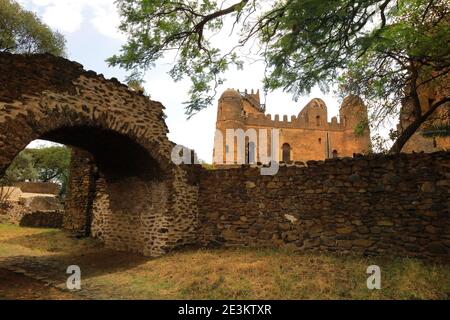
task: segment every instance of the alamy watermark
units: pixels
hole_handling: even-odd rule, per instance
[[[72,290],[81,290],[81,268],[77,265],[72,265],[67,267],[66,273],[70,275],[66,281],[66,285],[67,289]]]
[[[371,275],[367,278],[367,287],[370,291],[375,289],[380,290],[381,288],[381,268],[376,265],[372,265],[367,268],[366,273]]]
[[[221,130],[216,130],[214,142],[214,164],[219,165],[230,165],[255,164],[260,163],[264,164],[260,169],[261,175],[276,175],[279,170],[280,140],[279,129],[259,129],[258,131],[254,129],[249,129],[245,131],[241,129],[227,129],[224,137]],[[185,164],[199,164],[198,158],[192,150],[181,145],[177,145],[172,149],[171,159],[176,165]]]

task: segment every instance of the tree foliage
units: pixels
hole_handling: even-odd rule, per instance
[[[450,49],[448,45],[442,45],[450,42],[450,32],[449,5],[444,1],[414,0],[405,1],[397,1],[396,6],[387,6],[386,21],[383,26],[369,34],[361,40],[363,53],[347,65],[346,72],[341,75],[340,80],[341,88],[343,93],[351,92],[362,96],[375,112],[373,116],[375,127],[382,120],[394,114],[398,114],[399,106],[408,104],[413,107],[411,117],[413,121],[404,129],[396,133],[397,137],[391,149],[394,152],[400,152],[405,143],[440,106],[448,108],[450,99],[444,94],[449,92]],[[426,106],[419,97],[430,88],[434,88],[436,95],[429,96]]]
[[[65,38],[61,33],[53,31],[45,24],[32,12],[24,10],[18,3],[13,0],[0,0],[0,51],[6,52],[31,54],[38,53],[50,53],[59,56],[65,56]]]
[[[129,79],[129,81],[127,83],[128,87],[132,90],[144,95],[149,96],[145,90],[144,86],[144,82],[140,80],[135,78],[136,79]]]
[[[18,154],[6,172],[5,179],[10,183],[27,181],[36,182],[34,181],[47,182],[52,182],[62,184],[62,193],[66,190],[67,184],[69,177],[69,170],[71,158],[71,154],[70,149],[64,146],[53,146],[51,147],[33,149],[25,149]]]
[[[35,161],[33,156],[31,152],[27,149],[18,154],[7,170],[5,175],[8,181],[12,182],[35,181],[38,179],[38,171],[35,165]]]
[[[153,67],[156,61],[172,52],[177,54],[170,73],[174,80],[189,78],[192,84],[186,110],[189,116],[213,103],[217,87],[224,82],[224,74],[230,67],[244,68],[241,49],[250,47],[251,52],[265,62],[266,69],[265,90],[282,89],[293,94],[294,99],[310,92],[313,87],[318,86],[324,91],[339,83],[341,94],[355,93],[361,96],[373,110],[377,121],[398,113],[401,104],[408,100],[415,104],[416,121],[402,132],[394,145],[393,150],[398,151],[429,115],[420,104],[417,97],[421,87],[439,82],[447,75],[450,67],[450,55],[449,6],[446,0],[328,0],[218,1],[116,0],[117,5],[123,19],[120,27],[129,37],[120,54],[112,57],[108,60],[111,65],[118,65],[132,72],[132,76],[141,76],[143,71]],[[431,110],[448,104],[448,96],[440,100],[431,102]],[[229,39],[223,38],[222,29],[228,25],[227,21],[233,22]],[[221,39],[213,38],[219,32]]]
[[[34,163],[36,168],[38,172],[38,179],[43,182],[61,182],[67,181],[69,174],[69,169],[71,157],[71,153],[69,148],[64,146],[54,146],[50,147],[33,149],[28,149],[34,159]]]

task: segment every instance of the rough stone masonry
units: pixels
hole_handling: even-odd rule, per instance
[[[374,255],[403,256],[450,261],[450,221],[449,216],[450,156],[448,152],[428,154],[402,154],[395,156],[370,155],[363,157],[309,161],[307,165],[299,164],[283,165],[276,176],[261,176],[257,167],[243,166],[239,169],[208,171],[198,168],[193,177],[199,182],[199,241],[202,246],[253,247],[272,247],[289,246],[298,251],[320,251]]]
[[[450,261],[449,187],[450,183],[450,153],[444,153],[356,157],[285,165],[276,176],[261,176],[257,167],[245,166],[235,169],[207,170],[197,166],[176,166],[169,160],[174,144],[168,140],[162,105],[129,89],[114,79],[108,80],[74,62],[48,55],[23,56],[0,53],[0,177],[18,153],[30,142],[38,138],[66,144],[72,148],[73,160],[71,165],[70,192],[66,201],[64,229],[81,235],[99,238],[109,247],[154,256],[188,245],[203,247],[217,246],[292,247],[300,251],[327,251],[347,253],[399,255]]]
[[[45,139],[73,147],[74,158],[64,229],[81,234],[89,233],[105,242],[108,247],[151,255],[159,255],[177,247],[194,242],[197,218],[196,200],[196,187],[187,184],[185,171],[171,163],[170,158],[173,145],[167,138],[167,128],[163,118],[163,106],[121,84],[115,79],[108,80],[92,71],[85,71],[80,64],[49,55],[14,55],[0,52],[0,175],[2,175],[16,155],[35,139]]]

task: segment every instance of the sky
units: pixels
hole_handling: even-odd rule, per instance
[[[122,45],[126,40],[126,36],[118,30],[120,18],[113,0],[19,0],[18,2],[25,8],[34,12],[47,24],[53,29],[62,33],[66,38],[68,59],[76,61],[84,65],[86,70],[93,70],[107,78],[115,77],[122,81],[126,78],[127,72],[115,67],[109,67],[105,61],[109,57],[119,52]],[[190,83],[188,81],[174,82],[167,73],[171,67],[172,60],[166,59],[158,62],[155,68],[146,72],[144,86],[147,93],[151,95],[151,99],[161,102],[166,108],[167,117],[166,122],[169,129],[169,139],[176,143],[196,150],[200,159],[210,163],[212,159],[212,155],[217,109],[217,101],[221,93],[228,88],[255,90],[262,89],[261,79],[263,79],[264,67],[262,63],[245,64],[244,70],[230,70],[224,77],[228,80],[218,89],[219,93],[214,104],[188,120],[185,114],[183,102],[188,100],[188,91]],[[313,98],[320,98],[324,100],[328,107],[329,120],[338,114],[340,100],[331,94],[323,94],[318,88],[313,90],[309,96],[305,96],[294,102],[291,94],[280,91],[269,92],[266,98],[267,113],[283,115],[297,115],[304,106]],[[32,142],[31,146],[46,145],[42,141]],[[220,41],[229,34],[220,35]]]

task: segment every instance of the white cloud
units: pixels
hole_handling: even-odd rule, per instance
[[[97,5],[93,7],[93,14],[95,16],[91,19],[91,23],[97,31],[103,35],[111,38],[120,40],[124,41],[127,37],[118,29],[120,22],[120,17],[116,7],[109,2],[105,5]]]
[[[80,30],[80,29],[87,18],[97,32],[107,37],[124,41],[125,37],[118,29],[120,18],[114,1],[108,0],[20,0],[20,3],[27,8],[39,12],[44,22],[53,28],[66,33],[72,33]]]
[[[42,16],[43,21],[53,28],[65,32],[74,32],[78,30],[83,22],[83,18],[81,13],[81,9],[76,3],[75,5],[67,4],[67,6],[57,5],[51,5],[46,8]]]

